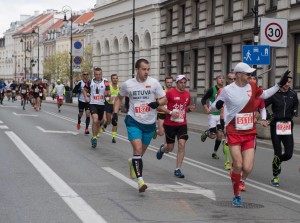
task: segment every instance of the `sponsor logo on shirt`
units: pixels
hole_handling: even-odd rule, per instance
[[[151,86],[152,85],[148,84],[144,87],[149,88],[151,88]]]
[[[174,100],[180,100],[180,97],[174,97]]]

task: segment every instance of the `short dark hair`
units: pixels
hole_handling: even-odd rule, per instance
[[[140,68],[140,64],[142,63],[149,64],[149,61],[143,58],[138,60],[137,60],[135,64],[135,68],[138,68],[136,69]]]
[[[103,70],[99,67],[94,67],[94,71],[101,71]]]
[[[111,79],[115,76],[117,76],[117,74],[111,74]]]
[[[170,80],[174,81],[172,77],[171,76],[167,76],[166,78],[165,76],[165,83],[168,79],[172,79]]]

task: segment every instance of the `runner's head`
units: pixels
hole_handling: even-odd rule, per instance
[[[59,79],[56,81],[59,86],[61,84],[61,80]]]
[[[236,76],[235,73],[230,72],[230,73],[227,74],[227,80],[226,78],[227,85],[231,84],[232,83],[236,80]]]
[[[150,69],[150,65],[148,60],[144,59],[139,59],[138,61],[137,59],[135,66],[137,74],[137,80],[143,82],[147,80]]]
[[[224,81],[224,75],[223,74],[219,74],[214,78],[216,79],[216,83],[218,87],[223,87]]]
[[[167,89],[171,89],[173,84],[173,78],[170,76],[166,77],[165,78],[165,85]]]
[[[117,84],[118,82],[118,75],[116,74],[112,74],[111,76],[111,80],[112,84]]]
[[[184,91],[186,86],[187,81],[187,77],[186,79],[185,75],[177,75],[176,80],[176,88],[180,91]]]
[[[94,76],[95,80],[100,81],[102,78],[102,69],[99,67],[95,67],[94,70]]]
[[[82,75],[82,79],[86,82],[88,80],[89,76],[88,72],[83,72]]]
[[[237,80],[243,82],[241,83],[246,83],[250,81],[251,75],[256,69],[252,68],[247,64],[242,62],[241,62],[237,64],[234,69],[234,73],[236,74],[236,78]]]

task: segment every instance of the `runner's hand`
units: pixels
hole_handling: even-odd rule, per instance
[[[288,70],[286,71],[285,72],[281,78],[280,82],[278,83],[279,87],[281,87],[285,85],[288,81],[289,76],[288,76],[291,71]]]
[[[149,107],[153,109],[157,109],[159,105],[160,104],[156,101],[154,102],[152,102],[148,104]]]
[[[117,126],[118,118],[118,114],[117,113],[113,113],[112,118],[112,124],[113,126]]]

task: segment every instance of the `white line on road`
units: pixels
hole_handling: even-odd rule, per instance
[[[247,179],[247,181],[252,183],[248,183],[246,184],[250,186],[257,189],[274,195],[299,204],[300,200],[296,200],[292,198],[285,196],[288,195],[297,199],[300,199],[300,196],[296,194],[280,189],[276,188],[270,186],[251,179]],[[206,171],[222,177],[229,179],[228,171],[222,170],[216,167],[191,159],[187,157],[186,156],[183,162],[195,167]],[[127,142],[129,143],[127,137],[118,134],[117,138]],[[176,159],[176,154],[174,153],[169,153],[164,155],[165,156],[170,157],[168,158]],[[149,145],[148,150],[150,150],[156,153],[158,149],[158,148],[151,145]],[[68,119],[72,122],[77,123],[76,120],[65,117],[63,116],[59,118],[61,118],[66,120]],[[111,134],[108,130],[103,134]],[[272,150],[268,149],[268,151],[274,152]],[[298,156],[300,155],[294,154],[294,156]],[[46,113],[51,114],[51,113],[46,112]],[[57,115],[53,113],[56,117]],[[254,185],[254,183],[256,184],[258,185]]]
[[[37,117],[39,115],[29,114],[18,114],[14,112],[12,112],[14,115],[19,116],[26,116],[31,117],[29,116],[33,117]]]
[[[177,185],[162,184],[146,183],[149,187],[148,191],[149,190],[159,191],[164,192],[176,192],[183,193],[196,194],[200,194],[210,199],[215,200],[216,200],[216,197],[214,191],[199,187],[200,186],[194,186],[178,182],[177,183],[176,181]],[[135,188],[137,188],[137,183],[134,181],[126,177],[120,173],[109,167],[102,167],[104,170],[121,180],[131,186]]]
[[[12,131],[7,131],[5,132],[12,141],[37,170],[42,176],[59,195],[73,211],[84,223],[89,223],[93,222],[105,223],[106,221],[87,203],[65,182],[61,178],[41,159]]]
[[[8,129],[8,126],[4,125],[0,125],[0,129]]]
[[[70,134],[77,135],[80,133],[71,131],[65,131],[51,130],[46,130],[39,126],[37,126],[35,127],[45,133],[51,133],[66,134]]]
[[[0,120],[0,124],[3,124],[3,121]]]

